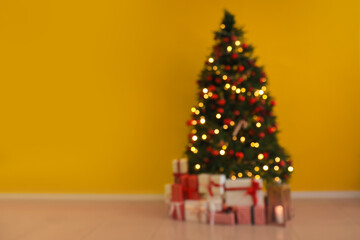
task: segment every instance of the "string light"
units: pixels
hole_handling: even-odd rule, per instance
[[[230,88],[230,84],[228,83],[226,83],[224,87],[225,91],[226,90]]]
[[[232,51],[232,47],[230,46],[228,46],[227,49],[228,52],[231,52]]]
[[[242,53],[243,52],[243,48],[239,47],[238,50],[238,52]]]
[[[264,93],[264,91],[263,90],[259,90],[259,95],[263,95]]]
[[[233,141],[236,141],[237,139],[236,135],[235,137],[234,135],[232,138]]]
[[[214,58],[210,58],[208,59],[209,63],[213,63],[214,62]]]
[[[203,117],[200,118],[200,123],[203,124],[206,122],[205,118]]]
[[[227,145],[222,145],[222,149],[226,150],[227,149]]]
[[[208,66],[207,69],[209,71],[213,70],[212,69],[211,66]]]
[[[239,178],[240,178],[244,175],[240,172],[237,174]]]
[[[260,175],[255,175],[255,179],[260,179]]]
[[[231,180],[236,180],[236,176],[234,175],[232,175],[231,178]]]
[[[201,166],[199,165],[201,164],[196,164],[195,167],[196,170],[199,170]]]
[[[240,88],[237,88],[236,91],[237,95],[238,94],[241,92]]]
[[[195,106],[194,108],[193,106],[191,109],[191,113],[192,111],[194,113],[196,110]]]
[[[193,152],[197,150],[196,149],[195,147],[191,147],[191,149],[189,149]]]
[[[291,166],[289,166],[288,169],[289,172],[292,172],[293,171],[293,167]]]
[[[195,134],[193,137],[192,135],[192,140],[195,141],[197,141],[198,138]]]
[[[221,29],[225,29],[225,24],[221,24],[220,27]]]
[[[204,88],[203,91],[203,93],[206,93],[204,94],[208,93],[208,89],[206,88]]]
[[[198,107],[203,107],[205,105],[201,102],[200,101],[198,105],[200,106]]]
[[[254,145],[255,148],[259,148],[260,144],[259,146],[259,143],[255,142]]]
[[[250,96],[251,96],[251,92],[247,92],[247,95]]]
[[[259,122],[257,122],[256,125],[256,127],[260,128],[261,127],[261,123]]]
[[[217,66],[213,66],[213,70],[215,71],[219,68]]]
[[[230,123],[231,126],[234,126],[235,124],[234,120],[233,122],[232,120]]]
[[[251,177],[252,175],[252,173],[251,172],[247,172],[248,177]]]
[[[251,142],[250,145],[251,147],[255,147],[255,143],[253,142]]]
[[[223,80],[227,80],[229,78],[225,75],[222,76]]]
[[[221,118],[221,114],[217,113],[219,114],[216,114],[216,118],[219,119]]]
[[[280,160],[280,157],[276,157],[275,159],[275,163],[276,161],[277,163],[280,162],[281,158]]]
[[[258,153],[258,159],[261,160],[265,157],[264,156],[261,152],[259,155]]]
[[[262,86],[261,90],[265,92],[267,88],[265,87],[267,86]]]
[[[195,130],[194,128],[192,131],[193,134],[196,134],[197,132],[196,128]]]
[[[241,92],[244,93],[246,92],[246,89],[245,88],[241,88]]]
[[[213,93],[211,92],[209,92],[208,95],[210,97],[212,97]]]
[[[199,115],[200,113],[199,109],[198,111],[197,109],[195,112],[196,115]]]
[[[220,71],[218,70],[214,73],[216,73],[216,75],[220,75]]]
[[[246,139],[243,135],[241,138],[240,136],[240,142],[244,143]]]
[[[223,125],[223,127],[225,130],[228,129],[228,125]]]
[[[254,169],[257,173],[260,169],[257,165]]]
[[[207,139],[207,135],[205,134],[203,134],[202,137],[203,140],[206,140]]]
[[[214,132],[215,134],[219,134],[219,129],[215,129]]]
[[[234,91],[235,91],[237,87],[234,85],[230,88]]]
[[[257,91],[255,91],[254,94],[254,96],[259,96],[259,92]]]
[[[240,46],[241,44],[242,43],[238,40],[236,40],[235,43],[236,46]]]
[[[208,99],[208,95],[206,94],[205,93],[203,97],[205,98],[203,99]]]
[[[269,169],[267,165],[264,165],[263,168],[264,171],[267,171]]]
[[[279,170],[279,166],[275,165],[277,166],[274,166],[274,170],[277,171]]]
[[[280,181],[280,178],[279,177],[275,177],[275,181],[278,182]]]
[[[220,150],[219,154],[220,152],[220,155],[225,155],[225,150]]]
[[[263,95],[262,98],[265,100],[268,98],[267,95]]]

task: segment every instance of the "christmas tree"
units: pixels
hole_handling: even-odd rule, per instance
[[[215,39],[216,43],[211,54],[208,58],[197,82],[199,87],[199,101],[197,105],[191,108],[192,116],[187,123],[191,128],[186,154],[189,160],[189,172],[194,174],[203,173],[224,173],[227,177],[232,179],[248,177],[262,178],[268,182],[287,182],[293,170],[292,163],[283,148],[279,145],[277,137],[278,129],[273,111],[276,103],[270,95],[267,86],[267,77],[262,67],[257,66],[256,59],[253,55],[253,47],[244,41],[242,28],[236,28],[233,15],[226,11],[219,31],[215,31]]]

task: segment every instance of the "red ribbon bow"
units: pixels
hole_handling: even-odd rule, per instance
[[[208,190],[211,197],[214,196],[214,195],[212,191],[212,186],[217,187],[223,187],[223,184],[218,184],[211,180],[209,181]]]
[[[225,191],[235,191],[242,190],[246,190],[248,191],[244,194],[246,195],[250,195],[252,198],[255,207],[257,205],[258,199],[256,193],[257,190],[261,190],[259,182],[258,182],[253,179],[252,179],[250,187],[241,187],[229,188],[225,188]]]

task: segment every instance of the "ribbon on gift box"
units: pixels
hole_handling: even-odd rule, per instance
[[[175,177],[180,177],[181,173],[180,159],[175,160],[177,161],[177,171],[173,173],[174,177],[177,178]]]
[[[221,187],[225,186],[222,184],[218,184],[211,180],[209,180],[208,189],[209,194],[212,198],[214,195],[212,191],[212,187]]]
[[[259,183],[252,179],[250,187],[241,187],[225,188],[225,191],[234,191],[247,190],[245,194],[245,195],[249,195],[251,196],[253,200],[254,206],[256,206],[258,201],[256,193],[256,191],[261,190]]]
[[[189,212],[193,215],[197,215],[196,216],[199,222],[201,222],[201,217],[203,213],[203,215],[206,214],[206,208],[202,208],[200,202],[198,203],[200,204],[193,206],[191,206],[191,211]]]
[[[183,203],[184,202],[176,201],[172,201],[170,205],[169,215],[172,216],[176,210],[176,215],[178,218],[178,219],[182,220],[183,216],[182,218],[181,207],[181,206]]]

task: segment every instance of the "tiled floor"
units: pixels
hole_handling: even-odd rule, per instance
[[[131,202],[89,201],[16,201],[4,200],[0,201],[0,240],[111,240],[115,239],[124,240],[144,240],[151,239],[158,240],[167,239],[200,240],[204,239],[209,240],[253,239],[270,240],[294,240],[300,239],[309,240],[313,239],[320,240],[324,239],[329,240],[333,239],[340,240],[360,240],[360,200],[319,200],[303,200],[297,199],[293,201],[296,216],[287,228],[269,226],[211,226],[202,224],[172,221],[167,215],[167,206],[161,202]]]

